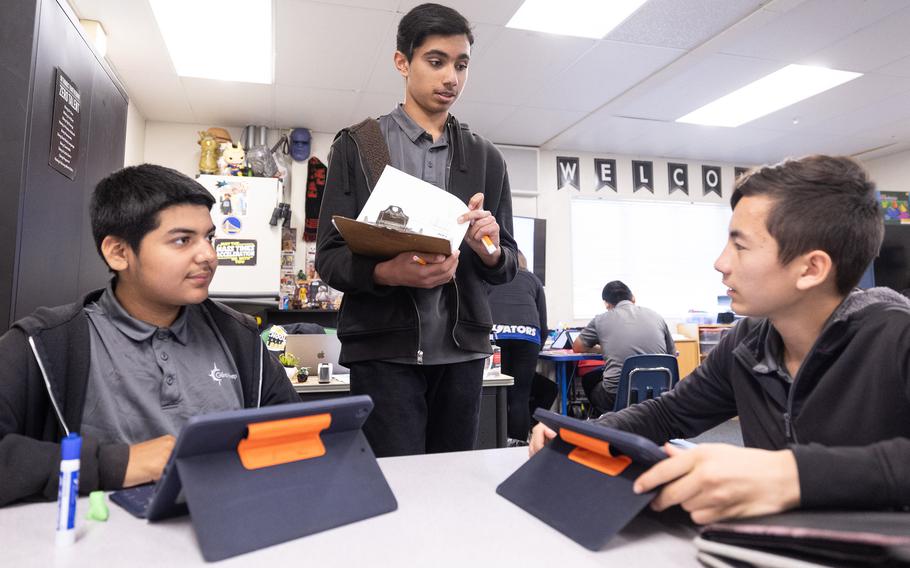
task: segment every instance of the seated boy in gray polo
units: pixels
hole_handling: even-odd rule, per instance
[[[605,360],[602,376],[593,372],[583,377],[583,385],[587,396],[599,414],[613,410],[618,385],[624,361],[629,356],[643,354],[676,354],[675,343],[664,319],[652,310],[636,305],[634,296],[626,284],[620,281],[611,281],[603,287],[602,295],[607,311],[593,318],[573,342],[573,350],[577,352],[588,352],[598,344]]]
[[[210,210],[216,201],[200,184],[172,169],[147,164],[120,170],[98,183],[91,202],[92,228],[98,250],[114,275],[107,288],[90,293],[78,303],[39,310],[17,322],[0,339],[0,480],[0,506],[23,499],[56,498],[61,436],[74,431],[83,435],[79,492],[112,489],[158,480],[169,456],[176,435],[191,416],[208,412],[291,402],[298,399],[279,362],[266,352],[253,319],[207,299],[209,286],[217,264],[211,241],[214,231]]]

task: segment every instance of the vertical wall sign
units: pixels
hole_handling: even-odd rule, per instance
[[[616,168],[616,160],[612,159],[594,159],[595,177],[597,181],[596,192],[607,186],[615,192],[617,191]]]
[[[702,165],[702,173],[703,195],[707,195],[712,192],[717,194],[720,197],[722,197],[721,182],[721,168],[716,166],[708,166]]]
[[[78,87],[57,67],[54,98],[51,140],[48,163],[51,167],[72,180],[76,175],[76,165],[79,154],[80,130],[80,113],[81,101]]]
[[[638,161],[632,160],[633,178],[633,192],[638,192],[639,190],[646,189],[654,194],[653,175],[653,162],[649,161]]]
[[[671,194],[676,191],[681,191],[688,196],[689,193],[687,164],[673,163],[668,163],[668,177],[669,193]]]
[[[557,190],[561,189],[567,186],[571,186],[580,191],[580,183],[579,158],[575,157],[567,157],[557,156]]]

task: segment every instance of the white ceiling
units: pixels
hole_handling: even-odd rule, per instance
[[[868,158],[910,149],[910,0],[651,0],[602,40],[565,37],[504,28],[522,0],[446,0],[473,23],[476,37],[468,84],[452,113],[494,142],[566,150],[757,164],[814,152],[860,155]],[[108,35],[108,59],[146,120],[234,126],[265,124],[275,127],[305,126],[317,131],[334,132],[365,117],[386,113],[402,98],[403,84],[392,65],[396,21],[419,0],[275,0],[276,50],[276,84],[260,85],[177,77],[146,0],[69,0],[80,17],[102,21]],[[864,73],[863,77],[734,129],[677,124],[673,120],[732,90],[789,63],[815,64]],[[212,36],[212,57],[227,56],[231,49],[242,48],[243,38]]]

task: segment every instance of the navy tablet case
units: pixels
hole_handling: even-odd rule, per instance
[[[589,550],[599,550],[653,499],[655,492],[637,495],[632,492],[633,481],[652,465],[667,455],[649,440],[633,434],[588,423],[538,408],[533,416],[559,434],[496,488],[496,492]]]
[[[395,510],[397,503],[360,428],[374,406],[369,396],[353,396],[344,398],[208,414],[191,419],[180,434],[167,467],[146,513],[150,522],[182,514],[188,508],[204,559],[211,561],[219,560]]]

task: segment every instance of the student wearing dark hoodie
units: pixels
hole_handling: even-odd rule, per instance
[[[72,431],[83,436],[79,492],[116,489],[158,480],[180,429],[191,416],[208,412],[299,401],[279,362],[265,351],[253,319],[207,299],[209,286],[217,264],[211,240],[215,230],[209,212],[215,201],[200,184],[174,170],[149,164],[122,169],[99,182],[91,201],[91,222],[97,249],[114,275],[106,289],[91,292],[80,303],[41,309],[15,323],[0,339],[0,487],[0,506],[20,500],[54,499],[57,495],[61,438]]]
[[[351,369],[351,394],[370,394],[376,406],[363,428],[377,456],[386,456],[473,449],[477,435],[484,360],[492,351],[488,335],[493,324],[483,282],[500,285],[513,279],[517,269],[515,244],[512,235],[511,199],[505,163],[498,149],[449,114],[467,80],[473,35],[466,19],[453,9],[436,4],[422,4],[409,11],[399,22],[394,63],[405,84],[404,103],[377,120],[369,119],[338,133],[331,150],[317,238],[316,268],[325,281],[345,293],[339,315],[338,336],[342,343],[341,363]],[[412,251],[384,260],[353,254],[332,224],[332,215],[357,218],[385,165],[390,165],[452,193],[467,204],[469,211],[458,221],[471,223],[460,248],[448,257]],[[487,238],[494,249],[489,253],[483,240]]]
[[[688,451],[665,445],[668,457],[637,478],[634,491],[659,490],[651,506],[658,511],[679,503],[697,523],[709,523],[719,519],[777,513],[792,508],[908,509],[910,500],[910,301],[888,289],[857,290],[855,286],[878,252],[883,237],[883,221],[874,186],[860,166],[848,158],[814,156],[754,170],[739,180],[730,201],[733,209],[727,244],[714,266],[722,275],[735,312],[749,316],[730,330],[697,369],[666,395],[599,418],[596,423],[634,432],[661,444],[672,438],[690,438],[738,415],[746,448],[706,443]],[[532,454],[556,434],[539,425],[532,436]]]

